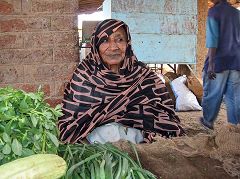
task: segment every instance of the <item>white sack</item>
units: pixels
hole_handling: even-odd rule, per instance
[[[189,90],[185,84],[187,80],[186,74],[175,79],[171,82],[171,84],[174,94],[176,98],[176,111],[187,111],[202,110],[202,108],[199,104],[197,100],[195,95]]]

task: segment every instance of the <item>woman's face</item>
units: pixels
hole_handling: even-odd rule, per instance
[[[121,63],[124,59],[127,46],[127,36],[125,31],[123,27],[120,27],[118,30],[113,33],[100,44],[99,49],[99,53],[102,58],[103,62],[111,69],[113,69],[114,72],[116,67],[118,69]]]

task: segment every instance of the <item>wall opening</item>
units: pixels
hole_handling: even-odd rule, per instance
[[[95,27],[98,22],[104,20],[104,18],[103,11],[98,11],[91,14],[84,14],[78,15],[78,32],[79,36],[80,52],[80,61],[86,57],[90,50],[90,46],[89,46],[91,38],[91,35]]]

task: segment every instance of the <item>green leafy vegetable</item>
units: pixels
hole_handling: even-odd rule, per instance
[[[14,89],[10,87],[5,88],[0,88],[0,165],[21,157],[25,157],[33,154],[42,153],[51,153],[56,154],[58,149],[59,143],[57,138],[58,134],[58,131],[56,126],[57,118],[62,115],[60,104],[54,108],[51,108],[49,104],[44,101],[44,93],[40,89],[35,93],[28,93],[22,90]]]
[[[108,143],[106,144],[76,144],[60,145],[59,150],[59,155],[63,156],[68,166],[68,170],[66,176],[62,179],[93,179],[91,178],[100,179],[145,179],[156,179],[156,177],[150,172],[142,168],[134,145],[130,144],[134,150],[133,150],[138,160],[137,164],[127,153],[120,150],[112,144]]]
[[[17,90],[9,87],[4,88],[0,88],[0,165],[16,159],[36,154],[43,154],[48,153],[57,154],[63,157],[67,163],[68,169],[66,176],[62,179],[155,179],[156,177],[150,172],[142,168],[135,146],[130,144],[136,156],[137,162],[136,162],[127,154],[111,144],[76,144],[60,145],[58,138],[58,130],[56,126],[57,119],[62,115],[61,106],[57,105],[55,108],[51,108],[44,100],[44,93],[39,90],[35,93],[28,93],[21,90]]]

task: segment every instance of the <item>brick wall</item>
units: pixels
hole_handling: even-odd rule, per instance
[[[34,91],[41,85],[45,94],[49,98],[48,102],[53,106],[61,101],[65,82],[69,80],[75,67],[79,60],[77,32],[77,20],[78,0],[1,0],[0,3],[0,87],[8,86],[8,85],[28,91]]]
[[[67,82],[71,76],[72,72],[79,60],[77,36],[77,20],[78,0],[0,0],[0,88],[8,85],[28,91],[35,91],[41,85],[47,97],[51,98],[49,101],[53,106],[61,101],[65,82]],[[200,78],[202,68],[207,51],[205,47],[205,27],[208,4],[206,0],[198,0],[198,30],[197,53],[197,74]]]

